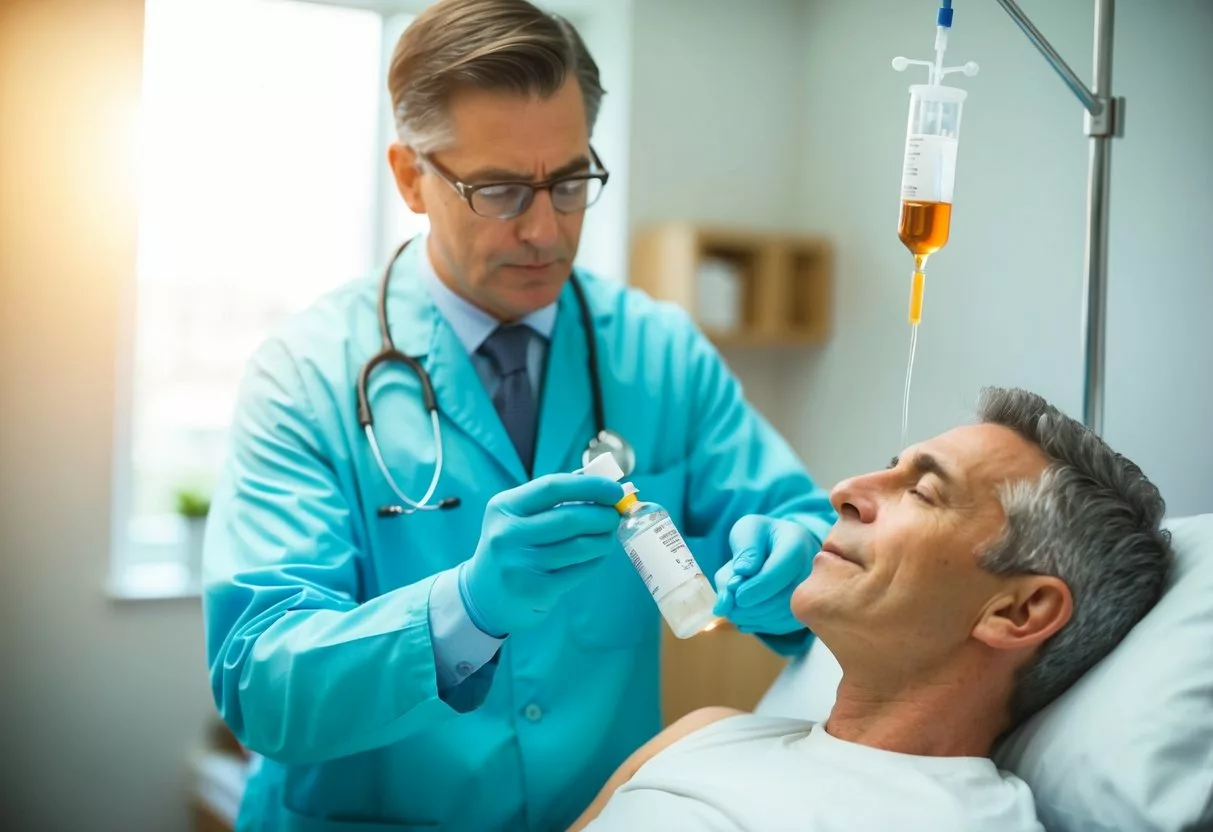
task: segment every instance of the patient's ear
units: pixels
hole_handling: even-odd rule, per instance
[[[1072,594],[1067,584],[1056,576],[1030,575],[1013,578],[1004,591],[990,600],[974,628],[973,637],[995,649],[1014,650],[1037,647],[1054,634],[1070,620],[1073,610]]]
[[[421,189],[422,173],[417,155],[412,148],[400,143],[392,143],[388,149],[388,160],[396,182],[398,190],[411,211],[418,214],[426,213],[425,202]]]

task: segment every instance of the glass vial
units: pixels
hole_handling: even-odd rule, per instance
[[[674,634],[679,639],[689,638],[707,629],[718,620],[713,611],[717,596],[710,583],[698,566],[684,540],[665,509],[655,503],[639,501],[636,487],[629,482],[623,484],[625,496],[615,507],[621,515],[617,536]]]

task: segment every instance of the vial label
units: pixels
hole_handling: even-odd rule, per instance
[[[664,521],[638,534],[627,542],[625,549],[634,566],[654,599],[659,602],[669,593],[700,571],[681,534],[671,521]]]
[[[903,168],[901,199],[931,202],[953,202],[953,198],[958,142],[955,138],[934,135],[912,134],[907,137]]]

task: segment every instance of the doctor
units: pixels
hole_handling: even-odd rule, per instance
[[[252,357],[239,397],[229,455],[208,523],[204,603],[209,672],[218,709],[239,740],[263,758],[248,785],[237,828],[265,830],[554,830],[572,823],[623,759],[659,731],[659,613],[614,535],[621,484],[574,472],[594,453],[614,450],[643,496],[665,505],[722,596],[718,610],[783,654],[802,652],[812,636],[791,616],[789,598],[835,518],[827,499],[776,432],[744,401],[739,383],[682,311],[573,268],[585,212],[610,177],[589,142],[602,91],[595,64],[571,25],[520,0],[443,0],[423,12],[400,38],[388,77],[400,138],[388,155],[400,193],[411,209],[429,215],[430,233],[407,244],[385,271],[336,290],[285,324]]]

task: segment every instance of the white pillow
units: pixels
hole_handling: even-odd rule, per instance
[[[820,639],[814,639],[808,652],[791,660],[772,684],[754,710],[758,715],[823,722],[827,719],[836,699],[837,689],[842,677],[842,670],[836,658]]]
[[[1176,563],[1168,588],[1159,603],[1110,655],[1057,700],[1015,731],[994,755],[999,766],[1020,775],[1032,788],[1041,821],[1051,832],[1080,832],[1213,829],[1213,514],[1170,520]]]

